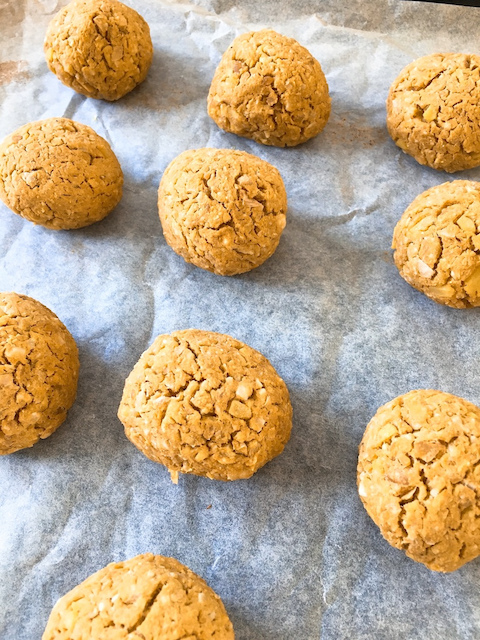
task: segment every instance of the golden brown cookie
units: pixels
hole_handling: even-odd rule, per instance
[[[112,563],[92,575],[60,599],[51,612],[42,640],[234,640],[234,631],[221,599],[201,578],[175,559],[151,554],[143,554],[123,562]]]
[[[394,259],[401,275],[408,283],[437,302],[453,307],[462,308],[480,306],[480,182],[458,180],[438,185],[420,194],[406,210],[395,228],[392,247],[395,251]]]
[[[30,221],[51,229],[76,229],[96,222],[106,217],[119,202],[122,196],[123,174],[117,159],[107,141],[89,127],[65,118],[52,118],[23,125],[0,143],[0,198],[13,211]]]
[[[208,113],[221,129],[265,144],[281,147],[298,145],[317,135],[325,126],[330,114],[330,100],[327,83],[320,64],[309,52],[296,41],[270,30],[263,30],[238,36],[224,54],[214,75],[208,97]]]
[[[448,572],[453,571],[480,555],[480,409],[462,398],[444,392],[429,390],[417,390],[398,397],[380,408],[367,427],[360,446],[358,465],[358,490],[365,508],[387,541],[393,546],[404,550],[409,557],[435,571]]]
[[[263,355],[241,342],[223,334],[197,330],[187,330],[159,336],[141,357],[126,381],[118,415],[124,426],[127,437],[149,458],[167,466],[175,483],[179,473],[190,473],[218,480],[234,480],[251,477],[260,467],[282,452],[290,436],[292,417],[292,410],[286,385]]]
[[[427,165],[435,169],[453,172],[478,166],[480,162],[480,113],[478,106],[480,99],[480,57],[473,55],[446,53],[430,55],[420,58],[406,66],[391,86],[387,102],[387,128],[393,140],[402,150],[416,159],[420,164]]]
[[[72,336],[56,315],[39,302],[29,297],[12,293],[0,293],[0,455],[8,454],[34,445],[40,439],[47,438],[65,421],[68,410],[75,400],[79,368],[78,350]]]
[[[188,262],[221,275],[233,275],[245,272],[257,267],[274,253],[286,223],[287,197],[284,185],[278,170],[267,162],[253,155],[241,151],[207,148],[184,152],[172,161],[165,171],[160,184],[158,198],[159,213],[165,238],[169,245]]]
[[[78,92],[89,97],[111,101],[117,100],[132,90],[145,79],[153,57],[153,48],[148,25],[136,11],[117,0],[73,0],[56,14],[49,25],[44,44],[45,55],[49,68],[64,84]]]

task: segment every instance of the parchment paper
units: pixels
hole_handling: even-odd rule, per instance
[[[321,2],[202,0],[195,2],[128,0],[150,23],[156,52],[146,83],[114,105],[88,99],[63,86],[47,69],[41,46],[47,24],[64,0],[0,0],[0,137],[29,121],[63,115],[89,125],[109,140],[125,171],[124,198],[113,214],[94,226],[77,231],[55,232],[36,227],[0,205],[0,288],[34,296],[57,313],[75,337],[80,349],[81,367],[78,397],[65,424],[51,437],[32,448],[0,459],[0,639],[38,640],[56,599],[105,564],[147,551],[176,557],[204,577],[222,598],[235,626],[237,640],[404,640],[472,640],[480,637],[479,560],[450,575],[437,575],[388,546],[360,504],[355,483],[357,448],[366,424],[381,404],[414,388],[439,388],[479,403],[480,311],[459,311],[439,306],[408,286],[398,275],[389,250],[394,225],[407,205],[424,189],[458,177],[480,179],[480,169],[451,176],[422,167],[394,146],[385,129],[385,100],[389,86],[403,66],[419,56],[439,51],[480,52],[478,37],[480,9],[406,2],[348,0]],[[230,334],[266,354],[288,385],[294,408],[294,430],[285,452],[251,479],[227,484],[185,475],[175,487],[163,467],[147,460],[125,437],[116,413],[126,375],[157,334],[191,326]],[[289,199],[288,223],[276,255],[255,271],[235,278],[218,277],[185,263],[164,242],[156,208],[156,190],[166,164],[183,150],[202,146],[229,147],[252,152],[276,165],[285,181]],[[271,149],[220,131],[206,114],[206,97],[213,72],[224,50],[238,33],[269,26],[302,42],[320,61],[330,85],[333,112],[326,128],[317,138],[295,149]]]

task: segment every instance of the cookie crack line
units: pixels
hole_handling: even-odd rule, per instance
[[[167,582],[161,581],[157,586],[151,595],[146,602],[143,609],[138,618],[133,625],[128,627],[127,632],[130,634],[137,630],[140,625],[145,621],[153,606],[155,602],[161,593]]]

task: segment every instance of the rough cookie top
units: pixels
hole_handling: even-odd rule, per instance
[[[459,308],[480,306],[480,182],[458,180],[438,185],[420,194],[406,210],[395,228],[392,247],[395,251],[394,260],[403,278],[410,284],[437,302]]]
[[[420,163],[439,170],[453,172],[474,167],[480,164],[480,113],[478,106],[480,99],[480,57],[472,55],[445,53],[422,57],[406,66],[391,86],[387,102],[387,125],[389,133],[396,144]]]
[[[292,417],[292,410],[286,385],[266,358],[254,349],[227,335],[199,330],[186,330],[158,336],[149,349],[143,354],[126,381],[118,415],[124,426],[127,437],[149,458],[166,466],[176,483],[179,473],[191,473],[219,480],[233,480],[250,477],[267,462],[282,452],[290,436]]]
[[[96,639],[123,640],[213,640],[234,640],[233,628],[220,598],[201,578],[175,559],[151,554],[144,554],[123,562],[113,563],[95,573],[60,599],[51,612],[42,640],[92,640]]]
[[[153,48],[148,24],[136,11],[117,0],[73,0],[56,14],[49,25],[44,44],[45,55],[49,68],[64,84],[89,97],[111,101],[117,100],[129,92],[145,79],[153,57]]]
[[[282,147],[298,145],[317,135],[325,126],[330,114],[330,101],[327,83],[319,62],[303,47],[296,41],[271,30],[263,30],[239,35],[224,54],[214,75],[208,97],[208,113],[221,129],[265,144]]]
[[[72,336],[56,315],[39,302],[29,297],[12,293],[0,293],[0,455],[7,454],[32,446],[41,438],[47,438],[64,422],[68,410],[75,400],[79,368],[78,350]]]
[[[0,197],[9,208],[28,220],[51,229],[73,229],[87,226],[104,218],[118,203],[122,197],[123,174],[117,159],[107,141],[89,127],[65,118],[51,118],[24,125],[8,136],[0,145]]]
[[[380,408],[367,427],[360,446],[358,466],[358,488],[361,499],[367,511],[389,543],[405,552],[411,558],[436,571],[449,572],[457,569],[480,554],[480,409],[462,398],[435,390],[417,390],[398,397]]]
[[[169,245],[188,262],[221,275],[233,275],[245,272],[257,267],[274,253],[286,223],[287,197],[284,185],[278,170],[267,162],[253,155],[240,151],[207,148],[184,152],[172,161],[165,171],[160,184],[158,198],[159,213],[165,238]]]

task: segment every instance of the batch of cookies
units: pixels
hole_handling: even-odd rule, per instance
[[[147,457],[166,466],[174,483],[182,472],[225,481],[245,479],[282,452],[291,435],[292,411],[287,387],[265,356],[230,336],[191,329],[157,337],[127,377],[118,414],[127,436]],[[359,450],[358,491],[365,507],[387,541],[434,571],[451,572],[480,554],[480,409],[462,398],[434,390],[416,390],[399,397],[380,408],[367,427]],[[165,169],[158,192],[158,208],[165,241],[189,263],[223,276],[240,274],[259,266],[274,253],[286,223],[287,195],[280,173],[266,161],[242,151],[209,148],[184,151]],[[43,636],[44,640],[102,638],[126,637],[153,640],[234,638],[233,628],[220,598],[198,576],[174,559],[148,554],[107,566],[58,600]],[[61,117],[25,124],[0,144],[0,197],[14,213],[50,229],[76,229],[99,221],[115,208],[122,196],[123,172],[109,144],[89,127]],[[220,128],[263,144],[282,147],[300,145],[323,131],[330,113],[328,86],[318,60],[295,41],[268,29],[238,36],[225,53],[214,75],[208,98],[208,113]],[[13,292],[0,294],[0,454],[10,454],[49,436],[61,425],[75,399],[79,369],[78,351],[73,337],[55,314],[34,299]],[[480,166],[480,57],[457,54],[437,54],[418,59],[406,67],[392,85],[387,102],[387,129],[396,144],[423,165],[449,172]],[[403,214],[394,231],[392,248],[399,272],[408,283],[437,302],[457,308],[480,307],[480,182],[458,180],[438,185],[419,195]],[[49,67],[64,84],[93,99],[118,100],[145,79],[154,54],[148,25],[138,13],[116,0],[73,0],[53,18],[46,35],[45,52]]]

